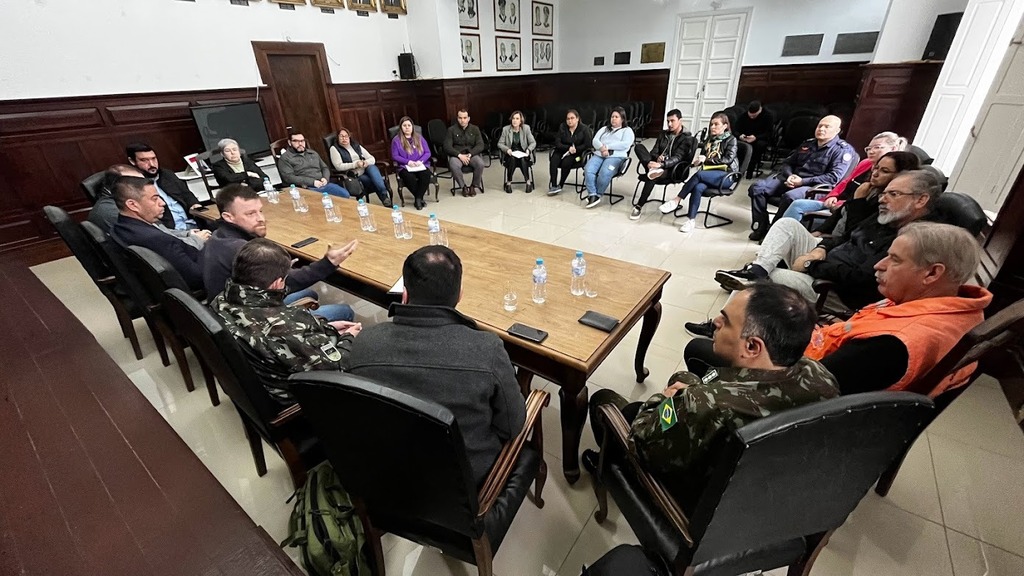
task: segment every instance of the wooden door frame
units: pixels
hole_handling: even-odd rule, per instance
[[[251,41],[261,80],[271,94],[263,111],[270,116],[268,124],[283,130],[287,125],[277,92],[289,88],[274,86],[269,60],[269,56],[290,55],[311,56],[315,57],[321,71],[322,87],[328,110],[332,130],[340,125],[340,110],[331,81],[331,77],[326,52],[323,43],[262,41]],[[309,135],[319,139],[319,134]],[[284,137],[283,133],[277,137]]]

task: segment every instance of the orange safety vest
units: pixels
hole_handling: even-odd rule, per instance
[[[908,366],[903,378],[888,390],[910,390],[934,397],[942,392],[965,384],[976,367],[976,363],[966,366],[947,377],[933,390],[916,390],[913,385],[942,359],[964,335],[983,321],[983,310],[992,301],[992,294],[986,289],[978,286],[966,285],[961,287],[957,296],[926,298],[897,304],[887,299],[863,308],[847,321],[816,329],[805,352],[806,356],[815,360],[820,360],[835,351],[848,341],[884,335],[896,336],[905,346],[908,353]]]

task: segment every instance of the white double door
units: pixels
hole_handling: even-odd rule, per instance
[[[687,130],[695,133],[708,124],[713,113],[731,106],[734,102],[741,69],[750,15],[750,10],[722,11],[679,15],[677,22],[676,49],[670,79],[666,111],[677,107],[682,113],[683,123]]]

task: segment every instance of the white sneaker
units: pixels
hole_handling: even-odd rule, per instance
[[[695,221],[691,220],[687,217],[684,221],[680,228],[680,232],[685,233],[690,233],[694,231],[695,227]]]
[[[664,173],[663,169],[656,168],[648,172],[647,175],[649,179],[655,179],[659,177]]]
[[[664,214],[670,214],[674,212],[678,208],[679,203],[672,200],[668,200],[661,205],[658,209]]]
[[[638,220],[641,218],[642,212],[641,208],[637,206],[633,207],[629,217],[630,220]]]
[[[590,196],[588,204],[585,207],[589,209],[598,206],[602,200],[602,196]]]

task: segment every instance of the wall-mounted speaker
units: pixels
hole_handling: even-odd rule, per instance
[[[416,78],[414,55],[411,53],[400,53],[398,57],[399,74],[401,79],[414,79]]]
[[[929,40],[922,57],[923,60],[945,60],[954,38],[964,12],[955,13],[943,14],[937,16]]]

